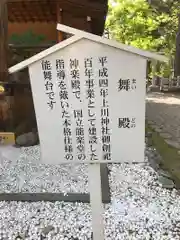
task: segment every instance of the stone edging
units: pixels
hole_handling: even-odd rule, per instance
[[[43,201],[54,202],[58,201],[69,202],[77,202],[88,203],[90,202],[90,198],[89,194],[81,193],[69,193],[65,195],[62,193],[1,193],[0,196],[0,201],[13,201],[32,202],[36,202]],[[101,174],[102,194],[102,199],[103,203],[110,203],[111,199],[110,189],[108,175],[109,177],[109,170],[107,166],[107,164],[101,164]]]

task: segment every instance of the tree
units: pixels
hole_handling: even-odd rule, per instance
[[[128,44],[145,49],[152,49],[156,50],[161,43],[162,45],[162,41],[159,37],[159,34],[157,30],[159,26],[159,19],[156,19],[156,15],[149,5],[146,0],[117,0],[109,5],[109,14],[107,20],[107,26],[112,36],[123,43]]]
[[[170,56],[174,55],[175,51],[175,42],[178,23],[177,18],[177,7],[178,1],[166,0],[114,0],[109,3],[109,14],[107,19],[106,26],[109,30],[112,37],[119,41],[123,43],[132,45],[146,50],[150,50],[160,52]],[[166,71],[163,65],[162,71],[166,72],[167,76],[167,65],[166,67]]]
[[[149,0],[150,2],[151,8],[152,6],[153,11],[155,11],[157,16],[165,17],[166,20],[161,22],[159,28],[161,35],[164,39],[164,44],[163,49],[165,53],[171,55],[175,53],[175,48],[176,36],[178,28],[178,18],[180,2],[179,0]]]
[[[8,71],[7,61],[8,57],[7,58],[8,52],[8,24],[7,9],[7,5],[6,0],[0,0],[0,82],[8,80],[7,79]]]
[[[164,26],[162,26],[162,34],[165,40],[164,43],[164,52],[170,57],[172,64],[172,68],[174,68],[174,75],[176,76],[180,76],[180,25],[180,19],[178,19],[180,7],[180,1],[178,0],[149,0],[152,7],[154,9],[160,14],[160,13],[164,13],[169,16],[169,21],[166,22]]]

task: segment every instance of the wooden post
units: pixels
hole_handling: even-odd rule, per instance
[[[59,23],[63,24],[63,10],[60,8],[59,3],[58,1],[57,3],[57,23]],[[57,35],[58,33],[57,39],[58,37],[58,42],[64,41],[63,40],[63,32],[59,31],[58,31]]]
[[[152,85],[153,87],[156,86],[157,78],[157,74],[156,76],[157,72],[157,61],[156,60],[152,60]]]
[[[90,200],[92,215],[92,224],[93,236],[93,240],[104,240],[104,231],[103,216],[104,208],[103,210],[102,195],[101,175],[100,168],[100,164],[98,163],[96,164],[89,164],[89,184]]]
[[[7,1],[5,0],[0,0],[0,82],[7,82],[8,80],[8,20],[7,5]],[[10,103],[9,99],[3,94],[1,94],[0,97],[0,113],[1,111],[0,118],[0,129],[4,131],[6,131],[10,126],[10,113],[9,109]]]
[[[7,81],[8,75],[8,62],[7,64],[8,58],[8,22],[7,5],[7,4],[6,0],[0,0],[0,82],[3,82]]]

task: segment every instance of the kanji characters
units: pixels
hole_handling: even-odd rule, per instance
[[[72,92],[77,99],[80,100],[81,96],[80,78],[79,61],[78,59],[77,59],[70,59],[70,70],[71,82],[71,86]]]
[[[75,59],[70,59],[70,69],[74,68],[77,69],[79,65],[79,60]]]
[[[76,141],[77,147],[76,145],[77,153],[77,159],[80,160],[84,160],[86,159],[85,152],[85,144],[84,133],[85,135],[84,131],[83,118],[83,113],[82,109],[78,109],[74,110],[74,118],[76,122]]]
[[[107,63],[107,57],[105,56],[103,57],[99,57],[99,62],[103,68]]]
[[[44,80],[52,80],[52,73],[49,69],[49,71],[45,71],[43,72],[44,78]]]
[[[61,70],[57,70],[57,78],[60,80],[64,80],[65,78],[65,71],[60,69]]]
[[[119,125],[118,123],[119,128],[130,128],[130,119],[127,117],[123,118],[119,118]]]
[[[93,59],[91,58],[86,58],[84,59],[84,63],[85,71],[84,71],[86,90],[86,97],[88,100],[88,110],[87,108],[88,114],[88,126],[89,126],[88,130],[90,149],[90,160],[94,161],[97,157],[97,152],[96,154],[97,148],[97,137],[96,120],[95,101],[96,96],[95,89],[95,84],[93,68]]]
[[[77,80],[73,80],[72,79],[71,84],[72,89],[77,89],[75,90],[79,89],[80,91],[80,80],[75,79]]]
[[[59,93],[60,100],[68,100],[68,94],[67,90],[61,90]]]
[[[82,118],[83,116],[82,109],[78,110],[80,109],[76,110],[74,110],[74,118]]]
[[[43,60],[41,63],[42,66],[42,70],[47,71],[51,71],[51,62],[48,60]]]
[[[56,69],[60,70],[60,69],[64,70],[65,68],[65,64],[63,59],[57,59],[56,62]]]
[[[92,68],[92,57],[90,58],[85,58],[84,63],[85,69],[88,68]]]
[[[108,69],[107,67],[108,59],[105,55],[104,57],[99,57],[100,68],[99,69],[99,79],[100,95],[102,100],[101,111],[101,126],[102,140],[102,144],[103,160],[111,160],[111,139],[109,125],[110,124],[109,111],[108,96],[109,92],[108,88],[109,84],[108,75]]]
[[[73,159],[73,150],[72,139],[71,122],[69,110],[69,104],[68,102],[69,98],[68,94],[67,85],[65,81],[66,74],[65,73],[65,63],[63,59],[57,59],[56,62],[56,71],[57,83],[59,90],[59,97],[61,106],[62,114],[63,125],[64,143],[65,159],[68,160],[72,161]]]
[[[45,85],[46,89],[46,91],[53,91],[53,84],[54,83],[47,81]]]
[[[107,78],[108,76],[108,69],[104,67],[101,69],[99,69],[99,77],[103,77]]]
[[[87,98],[92,98],[90,99],[95,98],[95,90],[92,88],[90,88],[86,90],[87,96]]]
[[[118,89],[119,93],[121,91],[127,91],[127,92],[131,90],[135,90],[136,88],[136,79],[124,79],[120,78],[118,81]]]
[[[55,98],[55,94],[53,90],[53,85],[54,87],[52,80],[52,68],[51,61],[47,60],[42,60],[41,64],[43,76],[44,78],[45,94],[47,95],[48,101],[47,99],[47,104],[50,110],[53,110],[54,108],[55,102],[56,104]]]
[[[99,79],[99,86],[100,88],[104,87],[108,87],[108,79],[104,78],[103,79]]]
[[[130,88],[130,79],[120,79],[118,85],[118,91],[124,90],[128,91]]]
[[[118,127],[121,128],[127,128],[128,129],[137,127],[136,126],[136,120],[133,116],[133,118],[125,117],[121,117],[123,118],[119,118],[118,121]]]
[[[72,79],[79,79],[80,78],[80,74],[78,69],[75,69],[71,70],[71,74],[70,72]]]

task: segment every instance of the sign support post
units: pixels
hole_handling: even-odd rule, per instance
[[[89,184],[90,200],[92,215],[92,222],[93,236],[93,240],[104,240],[104,233],[103,214],[102,194],[101,182],[100,169],[100,163],[95,164],[91,163],[93,164],[89,164]]]

